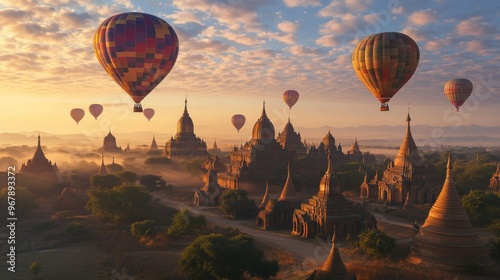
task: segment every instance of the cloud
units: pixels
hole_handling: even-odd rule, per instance
[[[176,24],[180,24],[193,23],[202,24],[202,23],[197,16],[195,16],[192,12],[185,10],[168,15],[165,15],[166,18],[170,18],[173,19],[173,23]]]
[[[322,50],[318,48],[314,48],[300,45],[296,45],[288,48],[287,49],[292,55],[297,56],[313,56],[318,55],[323,53],[323,51]]]
[[[285,21],[281,21],[277,26],[280,31],[287,33],[296,33],[299,27],[300,27],[300,23],[296,21],[295,22]]]
[[[456,26],[456,30],[457,34],[465,36],[484,36],[490,34],[495,31],[489,24],[484,21],[483,17],[479,16],[477,16],[470,19],[461,22]]]
[[[321,6],[321,2],[318,0],[285,0],[283,1],[286,6],[291,8],[298,7],[317,6]]]
[[[327,47],[334,47],[339,45],[339,43],[337,39],[334,35],[326,35],[316,39],[315,43],[320,46]]]
[[[428,9],[429,10],[424,10],[415,12],[411,14],[408,18],[408,22],[413,25],[422,26],[436,21],[438,17],[436,11]]]

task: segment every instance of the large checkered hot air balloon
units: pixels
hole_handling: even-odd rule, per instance
[[[106,71],[131,97],[135,101],[134,112],[142,112],[142,107],[140,103],[171,71],[177,59],[179,48],[178,38],[173,28],[165,21],[155,16],[149,14],[136,12],[130,12],[113,15],[102,22],[98,27],[94,36],[94,48],[96,56],[101,65]]]
[[[389,111],[388,102],[410,79],[417,68],[420,56],[419,49],[415,41],[408,36],[404,34],[396,32],[385,32],[368,36],[359,43],[355,49],[352,56],[352,65],[358,77],[362,82],[381,103],[380,111]]]

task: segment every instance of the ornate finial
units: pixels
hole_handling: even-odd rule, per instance
[[[452,164],[451,161],[451,152],[448,157],[447,168],[446,176],[447,178],[451,177]]]
[[[115,164],[115,158],[113,156],[112,160],[112,164]]]
[[[39,132],[38,137],[38,147],[41,147],[41,137]]]

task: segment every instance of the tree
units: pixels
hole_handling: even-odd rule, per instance
[[[149,174],[148,175],[144,175],[139,178],[139,181],[141,185],[145,186],[148,190],[152,191],[152,190],[165,188],[166,184],[165,180],[160,176]]]
[[[117,175],[121,180],[123,184],[134,185],[136,182],[138,177],[136,173],[129,171],[120,171],[122,172],[118,172]]]
[[[37,278],[38,273],[41,271],[41,264],[37,262],[33,262],[33,264],[32,262],[29,268],[30,270],[34,275],[36,280]]]
[[[395,239],[387,235],[378,229],[370,229],[365,231],[358,235],[359,240],[358,243],[360,248],[369,254],[377,258],[387,257],[392,250],[395,246]]]
[[[175,237],[180,237],[185,234],[192,233],[196,233],[201,231],[206,225],[206,220],[205,216],[199,215],[201,216],[195,216],[190,213],[187,209],[183,209],[173,215],[173,221],[171,226],[167,230],[168,235]]]
[[[94,189],[98,189],[102,190],[106,189],[110,189],[114,187],[118,186],[121,184],[121,180],[118,176],[111,174],[107,174],[109,175],[95,175],[91,176],[91,184]]]
[[[86,209],[91,211],[93,215],[116,222],[122,220],[137,220],[144,216],[151,198],[151,195],[144,190],[139,186],[118,186],[108,190],[99,191],[95,190],[92,190],[88,192],[89,199],[86,206]]]
[[[462,197],[462,203],[468,215],[471,222],[479,224],[484,225],[490,224],[494,219],[500,219],[500,196],[490,192],[486,192],[475,190]]]
[[[192,279],[245,279],[245,276],[254,277],[268,278],[277,274],[279,268],[277,260],[270,261],[264,260],[263,252],[256,247],[252,239],[248,236],[240,234],[235,236],[229,236],[221,234],[201,235],[186,247],[179,262],[182,271],[189,275]]]
[[[230,216],[234,218],[238,218],[249,217],[255,212],[256,208],[255,202],[249,199],[246,191],[239,189],[235,190],[227,190],[222,194],[221,199],[221,203],[219,207],[223,212]]]
[[[148,237],[152,235],[154,231],[154,227],[155,223],[153,220],[144,220],[142,221],[134,222],[131,226],[131,232],[132,236],[140,238],[141,237]]]

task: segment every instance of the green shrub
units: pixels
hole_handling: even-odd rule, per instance
[[[359,247],[367,253],[377,258],[382,258],[387,257],[392,250],[395,246],[395,239],[387,235],[378,229],[371,229],[365,231],[358,235],[359,241]]]
[[[150,237],[154,232],[154,228],[155,222],[152,220],[145,220],[141,221],[135,222],[131,225],[131,232],[132,236],[139,238],[142,237]]]
[[[203,215],[197,216],[193,216],[187,209],[183,209],[177,213],[173,215],[173,221],[171,226],[167,230],[168,235],[174,237],[180,237],[185,234],[192,233],[199,233],[206,225],[206,219]]]

